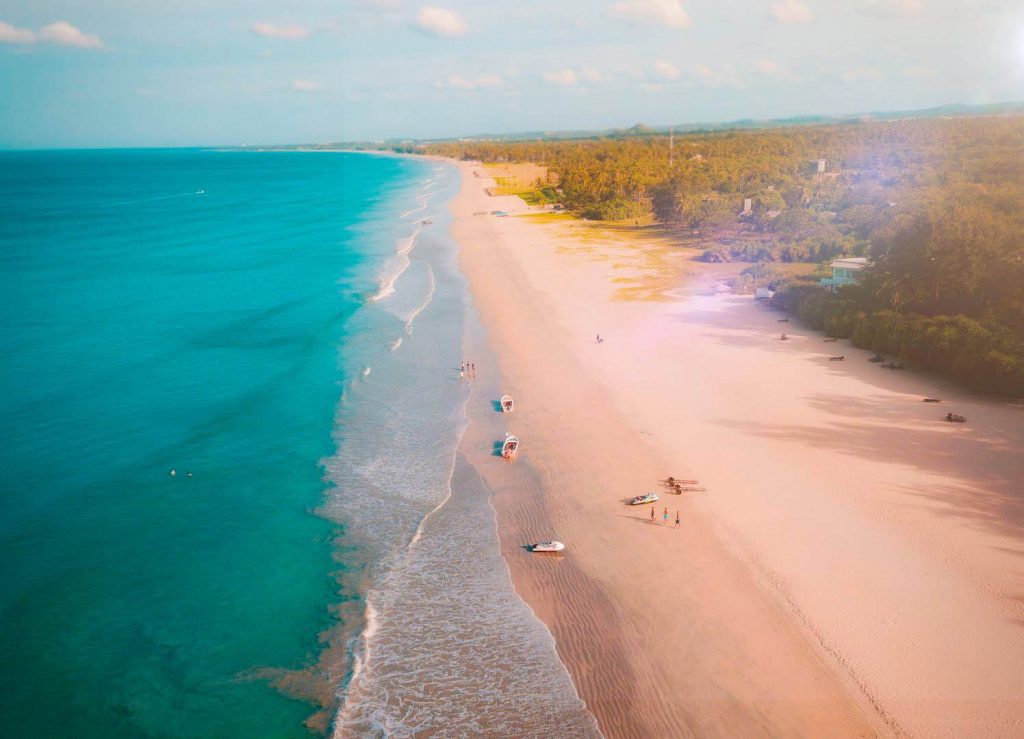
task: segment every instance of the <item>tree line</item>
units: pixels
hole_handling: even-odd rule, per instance
[[[554,189],[564,206],[585,217],[619,219],[650,214],[687,244],[703,248],[702,260],[758,263],[788,261],[826,263],[836,256],[868,256],[871,264],[857,284],[832,293],[810,284],[783,286],[776,295],[776,304],[799,315],[809,324],[868,347],[932,367],[978,388],[1024,396],[1024,116],[897,120],[896,121],[688,135],[674,138],[650,135],[631,138],[516,142],[462,142],[427,146],[430,153],[488,161],[531,161],[548,167],[548,181],[537,184]]]

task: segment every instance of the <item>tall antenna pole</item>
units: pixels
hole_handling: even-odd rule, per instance
[[[673,165],[674,149],[674,127],[670,125],[670,142],[669,159],[669,163],[670,169]]]

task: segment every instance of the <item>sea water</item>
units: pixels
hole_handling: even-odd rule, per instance
[[[554,719],[591,725],[545,630],[515,596],[501,557],[485,489],[455,463],[468,392],[457,371],[471,310],[447,228],[446,202],[458,187],[455,169],[437,162],[341,153],[154,150],[0,153],[0,409],[5,427],[0,453],[0,726],[3,735],[32,737],[303,736],[336,720],[336,733],[408,733],[415,730],[469,731],[485,709],[488,730],[522,732],[525,700],[542,727]],[[489,696],[430,693],[414,676],[452,668],[452,644],[469,645],[459,679],[472,686],[486,680]],[[469,523],[476,570],[436,555]],[[444,610],[467,597],[477,611],[460,614],[461,623],[488,622],[475,641],[454,631]],[[541,695],[494,688],[530,669]],[[416,596],[427,586],[437,596],[436,602]]]

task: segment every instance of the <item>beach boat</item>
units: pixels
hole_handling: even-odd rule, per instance
[[[512,413],[514,408],[514,404],[512,396],[506,394],[500,399],[500,403],[501,409],[503,413]]]
[[[501,452],[501,456],[506,459],[512,459],[517,453],[520,441],[517,436],[509,435],[504,441]]]
[[[542,541],[530,547],[532,552],[559,552],[564,550],[565,546],[563,543],[553,540],[546,541]]]
[[[652,492],[634,497],[629,502],[630,505],[640,505],[657,502],[660,498],[656,492]]]

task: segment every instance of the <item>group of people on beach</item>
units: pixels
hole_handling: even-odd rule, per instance
[[[663,512],[663,525],[667,525],[669,522],[669,512],[666,506]],[[675,528],[680,528],[680,524],[681,520],[679,511],[677,510],[675,514]],[[654,507],[652,505],[651,512],[651,523],[656,523],[656,512]]]
[[[471,379],[476,377],[475,367],[475,363],[463,361],[460,365],[460,379],[464,379],[467,375]]]

